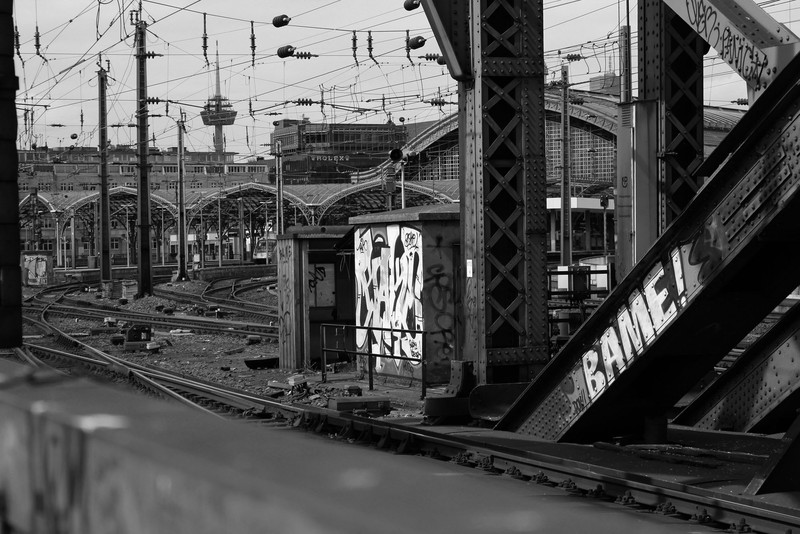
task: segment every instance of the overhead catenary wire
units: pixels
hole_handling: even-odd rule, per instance
[[[422,11],[407,14],[400,9],[392,13],[367,14],[359,20],[347,20],[347,24],[304,24],[304,17],[326,13],[322,20],[334,20],[334,13],[348,3],[337,0],[297,13],[288,13],[292,21],[282,29],[272,26],[273,11],[261,10],[239,17],[218,7],[219,3],[209,0],[187,2],[141,0],[152,21],[149,30],[168,49],[168,80],[150,77],[154,95],[161,91],[165,102],[180,102],[201,107],[209,83],[199,82],[208,70],[200,45],[203,29],[212,38],[224,36],[227,53],[224,58],[229,74],[225,88],[233,105],[273,112],[275,105],[289,116],[299,117],[305,109],[285,103],[301,98],[318,97],[319,86],[327,87],[326,104],[346,102],[354,107],[370,108],[362,102],[383,93],[387,98],[406,93],[421,94],[419,98],[410,101],[388,100],[386,106],[375,105],[368,113],[349,113],[337,120],[356,121],[388,113],[434,118],[440,109],[426,103],[431,97],[432,88],[441,87],[443,95],[454,94],[456,85],[443,66],[416,61],[411,74],[404,38],[408,30],[426,33],[432,52],[435,46]],[[49,109],[54,122],[78,123],[77,117],[70,121],[54,117],[76,101],[66,88],[80,77],[78,68],[100,51],[115,61],[130,54],[129,31],[123,31],[124,14],[137,0],[92,1],[75,13],[76,20],[42,28],[44,50],[57,73],[51,76],[45,68],[40,69],[32,83],[28,84],[24,66],[20,96],[35,102],[53,104]],[[614,21],[595,39],[559,48],[565,51],[580,51],[585,58],[586,76],[597,75],[607,65],[613,65],[617,37]],[[298,62],[277,61],[271,43],[284,39],[288,32],[294,32],[293,44],[320,54],[316,69],[308,74]],[[598,15],[617,5],[616,0],[599,3],[577,0],[545,1],[544,10],[553,14],[563,7],[578,13],[576,21]],[[120,122],[128,122],[132,91],[128,73],[118,67],[117,93],[108,95],[118,104],[111,112],[118,115]],[[88,20],[90,14],[96,34],[76,52],[74,47],[60,46],[81,20]],[[273,117],[254,113],[249,132],[240,134],[242,140],[257,134],[262,137],[272,126]],[[32,58],[32,27],[19,19],[21,60]],[[555,49],[545,51],[545,60],[551,69],[557,57]],[[178,26],[194,27],[194,36],[172,32]],[[563,32],[567,22],[556,22],[546,26],[545,31],[557,29]],[[206,13],[209,28],[201,28],[201,15]],[[31,129],[40,128],[42,117],[37,115]],[[120,28],[119,38],[115,42],[110,29]],[[197,61],[190,70],[184,67],[192,58]],[[268,73],[285,73],[285,83],[277,76]],[[197,136],[209,135],[202,128],[198,128]],[[713,83],[715,88],[726,86],[722,81]],[[775,6],[786,6],[781,2],[771,2]],[[93,122],[87,112],[87,125]]]

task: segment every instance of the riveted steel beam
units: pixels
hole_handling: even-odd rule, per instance
[[[717,52],[726,63],[745,80],[752,96],[757,98],[794,56],[800,52],[800,39],[786,27],[776,21],[752,0],[706,0],[702,2],[688,2],[684,0],[662,0]]]
[[[703,96],[702,63],[707,46],[696,32],[661,1],[649,0],[639,4],[640,39],[639,50],[639,100],[658,102],[657,119],[651,123],[653,145],[636,149],[649,158],[657,157],[656,176],[642,176],[637,186],[655,188],[659,201],[657,220],[651,220],[657,237],[683,211],[703,183],[703,176],[694,176],[691,172],[703,162]]]
[[[795,305],[780,321],[737,358],[734,364],[705,389],[674,419],[674,423],[703,429],[772,434],[785,432],[794,420],[800,407],[800,305]]]
[[[434,18],[446,12],[452,17],[443,27],[451,28],[450,34],[434,31],[440,44],[451,44],[463,38],[463,27],[469,27],[470,64],[461,66],[461,73],[471,73],[471,77],[459,76],[459,115],[461,175],[463,310],[464,337],[462,359],[475,362],[479,383],[528,381],[547,362],[549,336],[546,303],[546,183],[544,137],[544,116],[543,9],[541,1],[507,0],[473,0],[469,2],[437,0],[422,4]]]
[[[800,220],[795,216],[800,204],[800,141],[800,58],[796,58],[767,90],[767,98],[758,99],[751,110],[755,118],[728,134],[739,147],[714,173],[697,196],[521,396],[497,427],[548,439],[585,442],[625,435],[642,435],[648,421],[661,417],[749,331],[771,311],[800,281],[796,265],[800,260]]]

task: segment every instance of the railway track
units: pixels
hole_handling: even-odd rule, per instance
[[[94,319],[101,323],[108,318],[112,318],[116,321],[131,324],[144,324],[167,329],[178,329],[198,333],[209,333],[239,336],[256,335],[273,340],[277,339],[277,326],[268,322],[237,321],[218,317],[183,316],[173,314],[173,310],[163,309],[161,313],[136,312],[113,306],[93,304],[87,301],[68,298],[69,293],[77,288],[73,285],[65,287],[58,287],[51,291],[41,292],[26,300],[22,309],[27,313],[48,314]]]
[[[264,278],[238,279],[224,279],[212,281],[199,296],[174,291],[161,287],[154,289],[154,295],[179,302],[187,303],[202,306],[213,306],[219,309],[269,322],[278,322],[277,306],[265,304],[244,299],[242,295],[248,292],[260,289],[274,292],[275,277]]]
[[[19,357],[32,365],[47,363],[61,372],[74,366],[120,381],[132,382],[136,388],[150,394],[175,399],[217,415],[292,427],[356,444],[364,444],[399,453],[420,454],[499,476],[507,476],[527,484],[538,484],[561,488],[569,494],[613,502],[635,513],[665,514],[696,524],[705,531],[784,533],[800,525],[800,517],[791,509],[778,506],[757,506],[735,494],[725,495],[693,485],[660,481],[624,468],[599,467],[584,460],[594,450],[608,450],[613,445],[575,446],[579,453],[572,456],[560,454],[554,446],[552,453],[528,450],[516,445],[515,435],[474,428],[465,432],[445,427],[427,427],[402,420],[377,419],[349,412],[289,402],[284,403],[175,373],[130,363],[105,354],[62,332],[60,336],[67,350],[61,351],[26,343],[26,355]],[[764,462],[759,456],[722,458],[719,451],[703,451],[703,459],[683,459],[679,461]],[[615,451],[622,455],[631,452],[616,446]],[[663,462],[676,461],[663,454]],[[54,328],[43,323],[39,328]]]
[[[135,388],[153,395],[174,399],[200,410],[214,415],[262,421],[284,426],[299,415],[299,410],[271,399],[257,396],[247,392],[163,369],[139,364],[119,358],[98,349],[52,326],[45,326],[57,335],[61,344],[65,346],[64,350],[29,342],[24,343],[23,348],[16,351],[17,357],[27,364],[64,376],[75,374],[80,376],[90,374],[116,382],[124,381]]]
[[[663,514],[695,523],[705,531],[785,533],[798,524],[798,518],[780,509],[755,508],[733,495],[728,499],[721,499],[720,494],[695,487],[658,483],[635,473],[590,465],[585,460],[527,451],[513,446],[512,435],[499,442],[490,430],[473,429],[465,434],[435,427],[429,428],[312,406],[279,402],[190,377],[121,360],[73,339],[71,351],[61,351],[26,342],[22,359],[30,363],[45,362],[61,373],[64,368],[89,370],[118,382],[123,381],[148,394],[176,400],[214,415],[274,426],[289,426],[354,444],[367,445],[400,454],[416,454],[453,463],[489,474],[513,478],[524,484],[537,484],[560,488],[572,495],[611,502],[637,513]],[[53,375],[44,373],[41,380],[54,380]],[[83,354],[74,354],[75,347],[79,347]]]

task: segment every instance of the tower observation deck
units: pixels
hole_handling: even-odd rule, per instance
[[[219,62],[218,51],[216,57],[216,94],[208,100],[200,114],[204,125],[215,127],[214,140],[215,152],[221,157],[224,151],[224,147],[223,126],[229,126],[234,124],[236,118],[237,112],[229,101],[222,96],[220,79]]]

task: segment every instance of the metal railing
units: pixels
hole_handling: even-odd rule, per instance
[[[344,353],[348,355],[367,356],[368,382],[370,391],[374,390],[373,364],[374,358],[386,358],[390,359],[416,362],[420,363],[421,371],[420,379],[421,383],[421,399],[426,398],[426,371],[427,363],[424,357],[424,351],[420,349],[420,357],[416,358],[366,351],[360,351],[356,349],[355,338],[355,333],[360,330],[366,330],[368,338],[374,332],[389,332],[391,339],[395,340],[395,334],[422,334],[421,348],[425,346],[425,340],[426,332],[421,330],[414,330],[377,327],[362,327],[353,325],[331,324],[325,323],[320,325],[320,331],[322,358],[322,373],[321,380],[324,384],[327,380],[327,352],[334,352],[338,354]],[[329,334],[333,335],[334,346],[329,344]],[[348,338],[348,333],[353,336]]]

